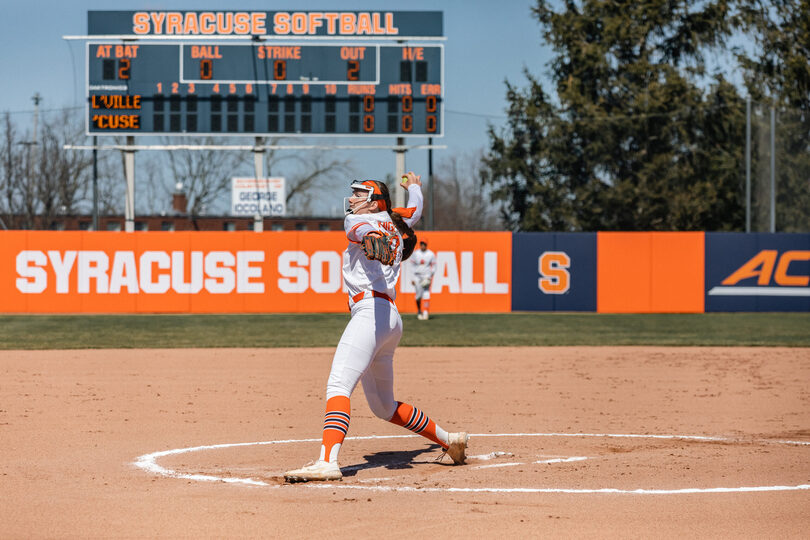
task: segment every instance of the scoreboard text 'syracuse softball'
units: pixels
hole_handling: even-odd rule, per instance
[[[315,135],[441,136],[443,131],[443,44],[442,12],[334,12],[92,11],[88,13],[87,70],[87,133],[93,135],[198,135],[311,136]]]

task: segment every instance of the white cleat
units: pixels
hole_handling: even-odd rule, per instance
[[[307,465],[299,469],[291,470],[284,473],[285,481],[291,483],[313,481],[321,481],[342,480],[342,475],[338,463],[319,460]]]
[[[466,457],[466,452],[469,436],[466,432],[448,433],[448,441],[449,445],[446,451],[447,455],[449,455],[453,461],[454,465],[460,465],[465,463]]]

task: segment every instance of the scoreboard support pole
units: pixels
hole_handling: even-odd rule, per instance
[[[135,232],[134,222],[135,206],[134,202],[135,192],[135,150],[131,147],[134,147],[134,136],[127,136],[127,148],[123,150],[124,154],[126,185],[125,214],[125,232]]]
[[[432,138],[428,138],[428,179],[429,183],[428,188],[428,215],[427,224],[429,230],[435,230],[434,211],[434,182],[433,167]]]
[[[404,147],[404,138],[398,137],[396,140],[395,156],[396,186],[399,186],[402,178],[406,173],[405,154],[406,150]],[[404,207],[405,203],[404,190],[395,188],[394,207]]]
[[[93,230],[98,231],[99,222],[98,193],[98,162],[97,158],[98,148],[98,137],[94,135],[93,140],[92,160],[93,162]]]
[[[265,177],[264,166],[265,151],[264,144],[264,139],[261,137],[255,137],[255,146],[253,150],[254,160],[255,178],[258,180]],[[263,216],[258,213],[254,215],[254,232],[263,232]]]

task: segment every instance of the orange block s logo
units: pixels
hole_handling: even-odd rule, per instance
[[[571,260],[569,256],[564,252],[552,251],[548,251],[541,254],[538,260],[538,268],[539,272],[542,277],[538,279],[538,286],[541,291],[546,294],[565,294],[570,288],[570,274],[567,268],[570,268]]]

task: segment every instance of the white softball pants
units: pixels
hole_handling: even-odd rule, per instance
[[[415,276],[412,282],[414,286],[415,292],[415,299],[418,300],[422,299],[426,300],[430,300],[430,278],[423,278]],[[428,283],[427,287],[423,287],[423,283],[427,279]]]
[[[350,320],[340,340],[335,352],[327,385],[327,399],[338,395],[350,397],[358,382],[362,381],[363,389],[372,413],[385,420],[390,420],[396,409],[396,402],[393,391],[393,355],[402,335],[402,320],[395,306],[386,299],[375,297],[361,300],[352,307]]]

